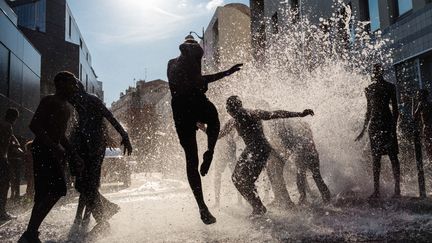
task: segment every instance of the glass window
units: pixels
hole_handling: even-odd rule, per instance
[[[372,32],[373,32],[379,29],[380,27],[379,7],[379,1],[377,0],[368,0],[369,12],[370,24],[370,28]]]
[[[399,16],[404,14],[405,13],[409,11],[413,8],[412,4],[412,0],[400,0],[396,1],[398,2],[398,12]]]
[[[9,50],[2,45],[0,43],[0,93],[7,96],[8,95],[9,79],[9,63],[10,59],[9,54]]]
[[[47,31],[46,30],[46,0],[41,0],[30,3],[21,5],[14,7],[14,11],[15,11],[18,17],[18,25],[31,29],[43,32]]]

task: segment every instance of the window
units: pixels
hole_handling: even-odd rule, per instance
[[[69,16],[69,37],[71,37],[72,27],[72,18],[73,17]]]
[[[412,0],[397,0],[398,14],[400,16],[406,13],[412,9],[413,8],[412,4]]]
[[[86,91],[88,91],[88,76],[86,73]]]
[[[368,0],[369,14],[370,24],[370,28],[371,32],[373,32],[379,29],[380,27],[379,4],[379,1],[377,0]],[[401,0],[403,1],[405,0]]]
[[[80,46],[81,50],[83,46],[83,42],[81,38],[80,39]]]
[[[9,83],[9,73],[10,57],[9,50],[2,45],[0,43],[0,93],[4,95],[8,95]]]
[[[14,7],[14,10],[17,15],[18,19],[18,25],[27,28],[38,31],[45,32],[46,30],[46,0],[33,1],[33,2],[20,5]]]
[[[278,34],[279,31],[278,26],[278,14],[277,12],[272,16],[271,20],[272,26],[272,33],[274,34]]]
[[[79,79],[82,80],[82,64],[80,64],[80,70]]]

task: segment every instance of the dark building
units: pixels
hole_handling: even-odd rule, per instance
[[[7,108],[12,107],[18,108],[21,114],[21,116],[15,127],[15,134],[29,139],[32,135],[28,128],[28,126],[40,99],[40,83],[41,55],[19,29],[17,25],[18,20],[17,16],[4,0],[0,0],[0,116],[4,115]]]
[[[97,77],[91,63],[91,56],[69,7],[66,0],[17,0],[13,1],[9,0],[8,3],[14,10],[18,16],[18,25],[27,38],[29,39],[42,55],[41,82],[41,97],[54,92],[53,77],[60,71],[67,70],[72,72],[82,81],[88,92],[98,95],[103,100],[102,84],[98,82]]]

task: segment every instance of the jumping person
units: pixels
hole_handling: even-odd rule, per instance
[[[242,64],[238,64],[226,71],[210,75],[202,75],[201,70],[201,61],[204,52],[200,45],[194,39],[191,35],[188,35],[185,40],[180,46],[181,55],[178,57],[169,61],[167,72],[172,99],[171,103],[176,130],[181,144],[185,152],[187,173],[189,183],[198,205],[202,221],[206,224],[211,224],[216,222],[216,218],[212,215],[204,201],[201,182],[200,174],[198,170],[199,163],[197,143],[196,137],[197,123],[200,122],[207,125],[208,148],[203,157],[203,162],[200,169],[201,175],[205,176],[209,170],[220,129],[220,124],[216,108],[207,98],[205,94],[208,88],[208,84],[228,76],[240,70]]]
[[[244,108],[241,101],[238,96],[232,96],[227,99],[226,108],[228,112],[233,118],[227,122],[221,131],[219,138],[226,136],[229,132],[235,128],[240,136],[243,140],[246,146],[237,163],[232,176],[234,184],[242,196],[246,199],[253,209],[252,215],[262,215],[266,213],[266,209],[257,193],[255,182],[266,165],[266,163],[272,149],[264,134],[262,120],[266,120],[296,117],[304,117],[308,115],[314,115],[313,110],[305,110],[299,113],[279,110],[272,112],[260,110],[249,110]]]
[[[67,101],[78,89],[75,76],[69,72],[60,72],[55,76],[54,81],[56,91],[54,95],[48,95],[42,99],[34,115],[30,125],[31,131],[36,135],[32,146],[32,150],[34,163],[35,193],[34,204],[27,229],[21,237],[19,242],[28,242],[35,243],[40,242],[38,229],[47,215],[62,196],[65,196],[67,191],[65,177],[65,165],[64,161],[66,157],[74,157],[78,164],[82,166],[82,161],[74,152],[65,135],[71,113],[71,108]],[[79,165],[78,168],[83,168]]]
[[[10,170],[8,160],[8,153],[10,145],[16,140],[13,133],[13,126],[19,116],[19,111],[13,108],[9,108],[6,112],[4,119],[0,121],[0,221],[5,221],[10,220],[14,217],[7,213],[6,210],[7,197],[8,193],[11,176],[10,175]]]
[[[374,191],[370,198],[373,199],[379,198],[380,194],[380,181],[381,159],[382,155],[388,155],[390,159],[392,166],[395,184],[394,189],[394,197],[400,197],[400,164],[398,158],[398,142],[396,132],[396,126],[399,113],[398,108],[396,94],[396,90],[394,85],[385,81],[383,75],[383,69],[381,64],[374,64],[372,78],[373,83],[368,86],[365,90],[367,101],[367,110],[363,128],[356,141],[360,140],[364,135],[365,131],[369,124],[369,129],[368,129],[373,160],[373,169]],[[390,111],[390,104],[391,103],[392,108]]]
[[[124,145],[124,153],[131,154],[132,148],[128,134],[117,120],[98,97],[90,94],[86,92],[84,87],[80,81],[78,81],[79,90],[72,98],[70,102],[74,107],[78,114],[78,123],[73,132],[71,138],[72,143],[79,156],[84,160],[84,170],[79,174],[74,173],[76,177],[76,181],[75,186],[80,194],[78,207],[75,219],[75,225],[80,226],[87,227],[90,214],[91,213],[96,221],[95,231],[102,229],[108,226],[108,220],[119,210],[118,206],[102,196],[99,191],[102,163],[104,158],[107,145],[107,130],[104,118],[110,122],[122,138],[121,144]],[[81,218],[85,207],[86,209],[84,220]]]

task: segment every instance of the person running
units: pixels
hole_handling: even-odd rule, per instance
[[[66,195],[67,190],[64,171],[65,171],[65,157],[73,157],[77,163],[82,165],[82,161],[74,151],[65,135],[71,113],[71,108],[67,101],[77,90],[77,81],[74,75],[69,72],[64,71],[57,74],[54,79],[55,90],[55,94],[44,97],[41,101],[34,115],[30,125],[30,129],[35,135],[32,147],[34,166],[35,193],[34,204],[29,222],[26,230],[18,241],[22,243],[28,242],[33,243],[41,242],[39,239],[39,227],[45,218],[60,198]]]
[[[284,118],[299,117],[304,117],[308,115],[314,115],[313,111],[308,109],[301,112],[292,112],[280,110],[271,112],[260,110],[250,110],[243,108],[242,102],[238,96],[232,96],[227,99],[226,108],[229,115],[233,118],[228,121],[222,129],[219,138],[226,136],[231,130],[236,129],[239,135],[243,140],[246,146],[237,163],[232,176],[233,183],[240,193],[248,202],[252,206],[253,210],[252,215],[263,215],[267,211],[258,194],[255,186],[255,182],[266,165],[269,156],[272,149],[264,134],[262,120],[268,120]]]
[[[0,121],[0,221],[5,221],[10,220],[14,217],[7,213],[6,209],[7,199],[8,192],[10,183],[10,170],[8,162],[8,154],[9,148],[13,141],[17,141],[13,133],[13,126],[18,118],[19,114],[18,110],[13,108],[9,108],[6,112],[4,119]]]
[[[308,123],[300,120],[296,120],[282,120],[275,122],[274,129],[278,137],[280,138],[283,148],[287,150],[291,157],[295,162],[297,169],[297,187],[300,194],[299,204],[306,204],[306,193],[308,185],[306,178],[306,174],[307,170],[310,170],[313,178],[321,194],[323,201],[326,203],[330,201],[330,192],[321,175],[320,170],[320,164],[319,155],[314,142],[312,131]],[[272,169],[276,175],[277,181],[280,181],[281,187],[286,188],[283,178],[283,169],[284,165],[280,163],[276,163],[276,167]],[[281,204],[283,200],[286,200],[286,190],[281,190],[281,192],[275,194],[275,202]],[[277,198],[276,195],[282,195]]]
[[[396,126],[399,113],[398,108],[395,85],[392,84],[385,81],[383,75],[383,69],[381,64],[374,64],[372,78],[373,83],[368,86],[365,90],[367,101],[367,109],[363,129],[355,141],[358,141],[364,136],[365,130],[369,127],[368,129],[373,160],[373,169],[374,191],[370,198],[371,199],[379,198],[380,194],[380,181],[381,159],[382,155],[388,155],[392,165],[395,186],[394,187],[394,197],[400,197],[400,165],[398,157],[398,143],[396,131]],[[392,109],[389,108],[391,104]]]
[[[422,132],[423,132],[424,145],[426,150],[427,155],[430,161],[432,161],[432,103],[428,100],[429,98],[429,93],[426,89],[422,89],[417,92],[418,103],[419,102],[415,110],[414,117],[417,120],[421,119],[423,126]]]
[[[167,71],[168,80],[172,98],[171,103],[176,130],[181,144],[185,152],[187,174],[188,180],[198,206],[202,221],[206,224],[211,224],[216,222],[216,218],[212,215],[204,201],[200,175],[204,176],[208,173],[213,157],[214,150],[220,130],[220,124],[216,107],[207,98],[205,94],[208,88],[208,84],[231,75],[240,70],[242,64],[237,64],[228,70],[211,75],[202,75],[201,62],[204,53],[202,47],[194,40],[193,36],[188,35],[184,43],[179,46],[181,52],[180,56],[169,61]],[[196,135],[198,121],[207,125],[207,136],[208,148],[203,157],[203,162],[200,168],[200,174],[198,170],[199,162]]]
[[[132,152],[132,148],[128,134],[117,120],[98,97],[86,92],[82,83],[78,81],[79,90],[72,98],[70,102],[74,107],[78,114],[78,123],[71,136],[72,143],[79,156],[84,160],[84,169],[79,175],[74,170],[72,175],[76,176],[76,181],[75,186],[80,194],[78,206],[74,224],[86,228],[89,222],[89,217],[91,213],[96,221],[95,231],[108,227],[108,220],[119,211],[119,207],[101,195],[99,191],[101,174],[101,169],[107,146],[107,128],[104,122],[104,118],[110,123],[122,137],[121,145],[124,145],[124,153],[130,155]],[[83,221],[82,215],[85,207],[86,211]]]

